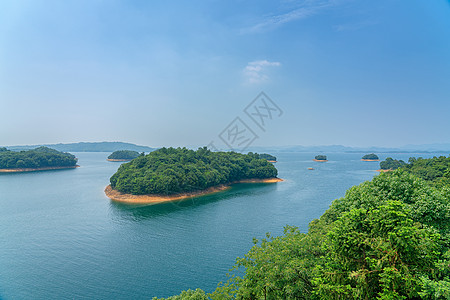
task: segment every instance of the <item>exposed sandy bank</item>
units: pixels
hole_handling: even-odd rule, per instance
[[[378,159],[361,159],[361,161],[381,161]]]
[[[122,193],[113,189],[108,185],[105,189],[105,193],[107,197],[114,201],[131,204],[156,204],[166,202],[177,201],[189,198],[212,194],[218,192],[223,191],[230,188],[230,185],[222,185],[214,187],[208,188],[208,189],[196,192],[177,194],[168,196],[160,195],[135,195]],[[268,178],[266,179],[247,179],[232,183],[232,184],[239,183],[273,183],[283,181],[282,179],[278,178]]]
[[[313,159],[313,161],[320,162],[326,162],[329,160],[321,160]]]
[[[394,171],[392,169],[388,169],[386,170],[382,169],[378,169],[378,170],[375,171],[378,172],[387,172]]]
[[[0,169],[0,173],[10,173],[27,172],[42,171],[51,170],[70,169],[76,168],[80,166],[78,165],[74,166],[70,166],[52,167],[32,168],[25,168],[7,169]]]

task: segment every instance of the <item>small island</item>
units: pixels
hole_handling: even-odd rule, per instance
[[[376,154],[372,153],[371,154],[367,154],[362,157],[361,161],[379,161],[379,157]]]
[[[275,163],[277,162],[277,158],[274,156],[270,154],[265,153],[261,153],[260,155],[259,153],[259,158],[267,160],[268,162]]]
[[[327,162],[328,160],[327,161],[327,156],[325,155],[318,155],[314,157],[316,158],[312,160],[318,162]]]
[[[391,157],[387,157],[385,161],[380,162],[380,169],[376,171],[382,172],[386,172],[398,169],[398,168],[408,165],[403,160],[399,160],[393,159]]]
[[[35,149],[24,151],[12,151],[5,148],[0,148],[0,173],[6,173],[27,172],[38,171],[53,170],[74,168],[78,167],[77,163],[77,159],[73,154],[58,151],[47,147],[39,147]]]
[[[141,155],[140,153],[136,151],[126,150],[119,150],[114,152],[108,156],[107,160],[110,161],[120,162],[129,161]]]
[[[110,199],[121,202],[153,204],[170,201],[175,201],[225,190],[235,183],[270,183],[282,181],[277,175],[277,169],[265,159],[261,159],[257,153],[242,154],[234,152],[213,152],[204,147],[196,151],[185,148],[161,148],[146,155],[142,155],[127,163],[122,164],[117,171],[110,179],[110,184],[105,189],[105,193]]]

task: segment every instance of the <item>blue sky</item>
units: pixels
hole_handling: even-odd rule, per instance
[[[90,141],[123,141],[152,146],[181,146],[204,145],[215,139],[237,116],[259,135],[254,145],[317,145],[340,144],[351,146],[400,146],[405,144],[450,143],[450,5],[448,1],[392,0],[371,1],[367,0],[197,1],[22,1],[0,2],[0,145],[9,145]],[[269,122],[263,132],[242,111],[263,90],[284,112]]]

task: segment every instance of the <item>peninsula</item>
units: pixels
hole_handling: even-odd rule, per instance
[[[125,161],[129,161],[133,159],[138,157],[140,154],[140,153],[136,151],[126,150],[119,150],[114,152],[108,156],[107,160],[110,161],[117,161],[121,162]]]
[[[110,179],[110,185],[105,188],[105,194],[112,200],[129,203],[144,203],[151,204],[170,201],[175,201],[225,190],[235,183],[270,183],[282,181],[277,175],[277,169],[265,159],[261,159],[257,153],[242,154],[234,152],[213,152],[204,147],[196,151],[185,148],[161,148],[146,155],[142,155],[127,163],[121,165],[118,170]]]
[[[12,151],[5,148],[0,148],[0,173],[7,173],[26,172],[50,170],[66,169],[78,167],[77,163],[77,159],[73,154],[61,152],[47,147],[39,147],[35,149],[26,151]]]
[[[362,157],[361,161],[379,161],[379,157],[376,154],[372,153],[371,154],[367,154]]]
[[[327,161],[327,156],[325,155],[318,155],[314,157],[316,158],[312,160],[318,162],[327,162],[328,160]]]

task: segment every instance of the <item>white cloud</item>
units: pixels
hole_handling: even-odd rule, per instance
[[[296,7],[287,12],[275,15],[271,15],[266,17],[256,24],[250,27],[242,29],[241,33],[245,34],[250,33],[260,32],[268,30],[273,29],[287,23],[297,20],[303,19],[317,14],[323,10],[337,5],[339,4],[340,0],[303,0],[296,4]]]
[[[244,68],[243,72],[247,82],[251,84],[260,83],[268,80],[269,78],[267,74],[267,69],[271,67],[277,67],[281,66],[281,62],[272,62],[265,60],[261,60],[257,61],[249,62],[245,68]]]

